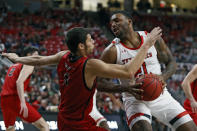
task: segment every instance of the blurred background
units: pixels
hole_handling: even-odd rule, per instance
[[[67,49],[65,41],[65,35],[70,28],[81,26],[91,28],[91,32],[95,42],[95,49],[93,55],[89,57],[99,58],[103,50],[110,42],[114,38],[109,28],[109,19],[112,12],[118,10],[126,10],[132,15],[134,27],[136,31],[145,30],[149,31],[156,26],[160,26],[163,30],[163,38],[170,49],[178,65],[178,68],[175,74],[167,81],[168,85],[168,89],[176,100],[183,104],[185,97],[180,85],[180,84],[193,65],[197,63],[197,0],[0,0],[0,46],[5,46],[6,52],[15,52],[20,55],[22,55],[22,50],[25,46],[32,45],[38,47],[41,55],[51,55],[63,50]],[[50,130],[57,130],[57,116],[59,100],[59,91],[58,80],[56,72],[56,67],[48,66],[43,68],[37,67],[33,74],[29,88],[30,92],[25,94],[26,100],[32,104],[43,116],[47,121],[50,126]],[[108,123],[112,131],[128,131],[128,130],[125,120],[125,113],[121,105],[116,103],[117,99],[121,101],[121,94],[116,93],[115,95],[116,99],[113,99],[109,94],[98,92],[97,97],[97,109],[108,119]],[[169,131],[171,130],[155,119],[153,117],[153,131]],[[5,63],[0,62],[0,91],[8,68]],[[37,130],[33,126],[22,123],[19,119],[16,123],[16,130]],[[5,130],[5,128],[2,117],[0,112],[0,130]],[[162,68],[166,68],[163,64]]]

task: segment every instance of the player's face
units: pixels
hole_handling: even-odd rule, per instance
[[[85,45],[86,53],[87,55],[93,53],[94,47],[94,41],[91,36],[90,34],[87,34],[86,44]]]
[[[111,25],[111,29],[114,35],[119,38],[123,38],[125,35],[127,31],[128,33],[129,27],[129,19],[123,15],[119,13],[112,15],[110,23]]]

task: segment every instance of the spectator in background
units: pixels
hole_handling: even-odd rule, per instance
[[[143,12],[147,12],[148,9],[151,9],[151,5],[149,1],[150,0],[140,0],[137,4],[138,10]]]

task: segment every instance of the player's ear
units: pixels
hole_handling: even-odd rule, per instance
[[[78,45],[78,49],[81,50],[85,49],[85,45],[83,43],[79,43]]]
[[[131,19],[128,19],[128,23],[132,25],[133,24]]]

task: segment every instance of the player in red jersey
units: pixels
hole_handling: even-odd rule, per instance
[[[14,62],[18,62],[29,65],[47,65],[54,64],[58,65],[57,69],[59,80],[61,96],[61,102],[59,106],[58,121],[58,127],[60,131],[106,131],[106,129],[102,128],[96,126],[95,120],[91,117],[90,113],[93,107],[93,96],[95,92],[96,86],[96,77],[119,78],[133,78],[135,73],[143,62],[144,59],[148,50],[155,42],[161,35],[161,29],[158,27],[152,30],[148,37],[146,41],[136,56],[132,61],[127,64],[123,65],[111,64],[107,64],[100,60],[96,59],[88,59],[87,55],[93,52],[94,45],[94,41],[88,31],[84,28],[74,28],[67,33],[67,43],[69,50],[60,52],[54,55],[48,56],[39,56],[19,57],[13,53],[3,53],[3,57],[4,55]],[[119,88],[117,87],[112,90],[117,90],[119,89],[124,91],[131,92],[131,87]]]
[[[7,74],[5,78],[4,84],[2,88],[1,95],[1,105],[3,116],[4,122],[6,127],[6,131],[14,131],[15,129],[14,125],[16,120],[16,117],[19,117],[25,121],[33,124],[42,131],[47,131],[49,130],[48,125],[44,119],[41,116],[30,104],[25,101],[24,95],[24,91],[26,91],[28,87],[30,81],[31,75],[35,67],[16,63],[9,68]],[[33,56],[38,55],[38,49],[34,47],[26,47],[24,50],[24,54],[28,56]]]
[[[197,126],[197,63],[193,68],[188,74],[183,81],[182,86],[186,96],[187,97],[184,103],[184,107],[188,112],[194,121]]]

